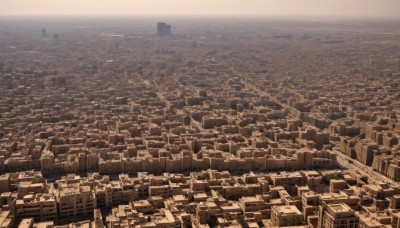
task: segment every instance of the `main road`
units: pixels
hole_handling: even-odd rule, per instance
[[[380,183],[382,182],[389,183],[395,186],[399,187],[399,183],[390,179],[383,175],[377,172],[376,172],[370,167],[361,163],[360,162],[345,155],[338,150],[336,149],[331,150],[337,155],[337,160],[340,166],[354,172],[358,173],[363,176],[367,176],[369,181],[369,182]]]

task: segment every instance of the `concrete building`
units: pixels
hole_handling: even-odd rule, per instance
[[[289,205],[291,206],[273,206],[272,209],[271,216],[272,224],[279,227],[286,226],[296,226],[301,225],[304,223],[302,213],[293,205]]]
[[[345,204],[341,203],[343,204],[329,204],[322,206],[320,206],[319,223],[319,227],[334,228],[344,227],[349,228],[354,228],[359,227],[359,218],[355,215],[353,210]]]

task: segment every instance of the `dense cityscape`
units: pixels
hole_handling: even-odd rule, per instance
[[[255,19],[185,20],[153,21],[139,19],[121,23],[122,19],[104,23],[88,20],[83,23],[56,21],[44,28],[37,18],[14,26],[14,18],[0,24],[0,228],[132,227],[155,228],[259,227],[362,228],[400,227],[400,32],[398,23],[362,21],[303,21]]]

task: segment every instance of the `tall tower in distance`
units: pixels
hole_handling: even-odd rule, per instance
[[[171,34],[171,25],[168,24],[164,22],[158,22],[157,25],[157,33],[159,37],[162,37],[167,36]]]
[[[42,31],[42,36],[45,37],[47,36],[47,32],[45,28],[43,28]]]

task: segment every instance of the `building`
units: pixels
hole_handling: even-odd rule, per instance
[[[21,219],[33,217],[38,221],[46,221],[57,220],[58,216],[57,203],[54,195],[44,194],[38,193],[36,194],[27,194],[21,199],[16,200],[15,207],[15,213],[18,221],[22,220]]]
[[[387,176],[391,179],[395,181],[400,181],[400,161],[398,160],[394,160],[389,166],[387,172]]]
[[[283,206],[273,206],[272,209],[271,216],[272,224],[279,227],[286,226],[295,226],[302,225],[304,221],[302,213],[298,210],[296,206],[292,205],[287,205]]]
[[[72,184],[67,187],[61,188],[59,191],[58,199],[59,207],[59,214],[60,218],[63,218],[71,216],[87,215],[93,213],[93,210],[97,208],[96,200],[96,196],[93,190],[88,186],[78,186],[81,184]]]
[[[319,227],[322,228],[358,228],[359,222],[359,218],[355,216],[354,212],[350,207],[343,203],[339,203],[341,204],[329,204],[322,206],[320,206],[319,219]]]
[[[159,22],[157,25],[157,33],[159,37],[162,37],[167,36],[171,34],[171,25],[168,24],[163,22]]]
[[[0,227],[3,228],[10,228],[14,227],[15,219],[11,212],[12,211],[6,210],[2,210],[4,211],[0,211]]]

